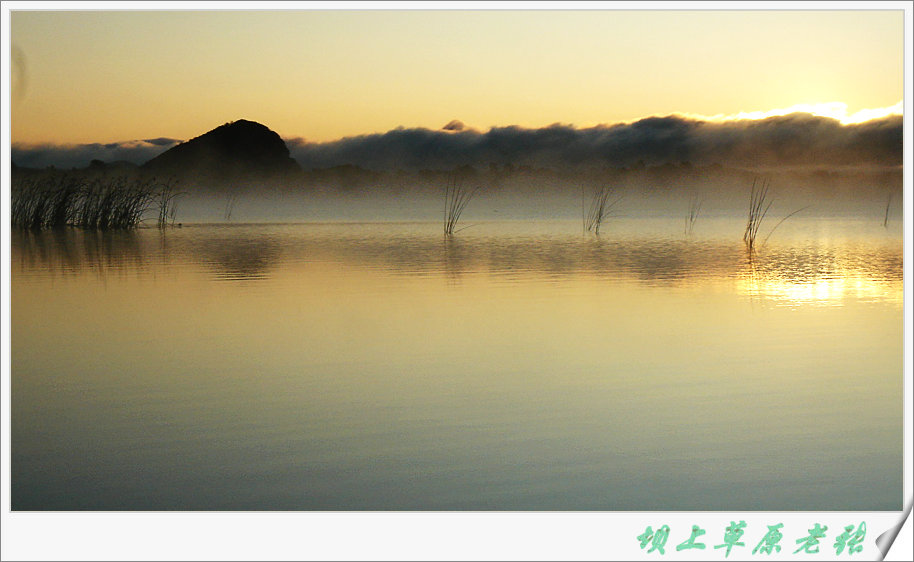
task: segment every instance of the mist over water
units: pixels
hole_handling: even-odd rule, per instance
[[[503,201],[481,197],[464,230],[445,238],[440,220],[371,220],[353,215],[303,223],[247,225],[249,209],[239,200],[231,221],[122,232],[14,232],[12,268],[12,431],[13,509],[307,510],[894,510],[902,505],[902,250],[900,221],[894,218],[884,228],[878,208],[852,216],[823,213],[792,216],[752,253],[741,240],[746,218],[711,208],[686,234],[682,212],[646,212],[609,218],[599,236],[582,233],[580,199],[566,198],[568,218],[545,217],[537,199],[524,220],[489,219]],[[397,207],[355,208],[395,217]]]
[[[700,217],[746,217],[752,184],[768,177],[747,172],[735,177],[727,175],[717,180],[690,179],[675,175],[663,181],[624,176],[614,181],[585,176],[575,180],[535,174],[527,178],[501,181],[485,175],[462,178],[458,183],[468,189],[479,188],[460,219],[464,225],[478,221],[581,219],[582,210],[596,189],[606,185],[618,201],[612,218],[686,218],[692,201],[701,201]],[[265,188],[252,190],[229,188],[216,192],[182,188],[186,194],[177,200],[176,221],[184,223],[239,223],[333,221],[383,222],[392,221],[443,221],[445,209],[445,189],[449,175],[441,173],[421,183],[389,180],[347,188],[329,184],[300,189]],[[893,171],[886,176],[876,174],[861,182],[853,176],[827,177],[816,182],[777,176],[771,182],[769,198],[772,204],[765,224],[770,228],[787,215],[801,209],[800,217],[855,217],[883,224],[888,203],[888,219],[897,223],[901,220],[903,204],[902,184]]]

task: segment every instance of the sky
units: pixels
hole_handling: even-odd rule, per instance
[[[246,119],[262,122],[285,138],[322,144],[357,135],[381,134],[401,127],[438,129],[455,119],[480,132],[495,127],[543,128],[556,123],[582,128],[674,114],[709,117],[805,106],[849,117],[862,110],[895,106],[903,99],[903,11],[630,11],[608,10],[567,11],[527,10],[123,11],[12,11],[11,141],[14,145],[108,143],[163,139],[188,140],[231,120]]]

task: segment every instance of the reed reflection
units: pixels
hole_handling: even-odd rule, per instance
[[[281,251],[280,243],[270,238],[247,239],[239,238],[218,238],[204,240],[196,251],[198,258],[207,265],[215,279],[229,281],[244,281],[269,279],[272,270],[280,265]]]
[[[473,268],[476,261],[472,253],[472,248],[468,248],[466,244],[461,241],[450,236],[443,238],[443,259],[439,261],[443,264],[443,270],[446,277],[451,283],[456,283],[460,281],[465,272]]]
[[[156,248],[150,245],[151,241],[133,231],[91,231],[68,228],[40,231],[12,230],[13,263],[19,263],[21,273],[41,273],[50,275],[73,276],[90,271],[102,279],[113,273],[145,272],[150,264],[150,258],[158,253]]]
[[[443,277],[453,282],[470,275],[487,275],[506,282],[535,279],[559,281],[585,276],[662,287],[685,287],[715,282],[736,283],[741,294],[760,297],[793,294],[830,294],[829,301],[856,294],[893,301],[900,300],[903,275],[901,244],[862,240],[838,243],[819,242],[787,243],[749,251],[738,240],[658,238],[647,235],[618,238],[549,234],[541,236],[492,233],[444,237],[430,229],[382,225],[271,225],[231,228],[202,226],[164,231],[88,232],[71,229],[13,233],[14,260],[23,272],[72,275],[91,270],[103,275],[179,267],[203,268],[215,281],[269,280],[279,271],[298,263],[323,262],[399,276]]]

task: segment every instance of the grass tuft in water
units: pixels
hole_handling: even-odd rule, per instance
[[[760,182],[754,179],[750,197],[750,202],[747,225],[743,238],[746,243],[750,252],[756,248],[756,240],[759,229],[771,206],[774,201],[768,199],[769,182],[767,179]],[[779,221],[771,230],[761,244],[764,245],[778,227],[788,219],[810,206],[805,206],[788,214]]]
[[[751,190],[747,224],[743,237],[744,241],[750,250],[754,249],[758,231],[772,203],[767,198],[770,180],[764,179],[760,182],[756,179],[753,183]]]
[[[471,190],[464,189],[455,178],[447,182],[445,193],[444,228],[444,234],[450,235],[456,232],[455,227],[464,209],[479,188],[477,187]]]
[[[695,196],[692,196],[690,200],[688,215],[686,216],[685,229],[685,233],[690,235],[693,231],[695,223],[700,213],[701,207],[705,199],[699,199]]]
[[[604,220],[610,216],[613,210],[621,200],[621,196],[616,196],[613,188],[606,186],[602,186],[594,191],[589,200],[589,205],[586,195],[582,187],[582,211],[583,227],[585,232],[593,232],[599,235],[600,228]]]
[[[226,204],[223,215],[225,221],[227,222],[231,221],[231,217],[238,197],[238,195],[234,193],[229,196]]]

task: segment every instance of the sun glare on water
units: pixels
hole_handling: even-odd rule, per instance
[[[736,283],[736,291],[740,294],[751,297],[772,299],[780,305],[795,306],[811,305],[818,306],[840,306],[848,299],[852,298],[861,300],[900,304],[902,297],[901,292],[896,284],[873,281],[860,276],[849,275],[815,279],[805,282],[800,282],[778,279],[743,278]]]

